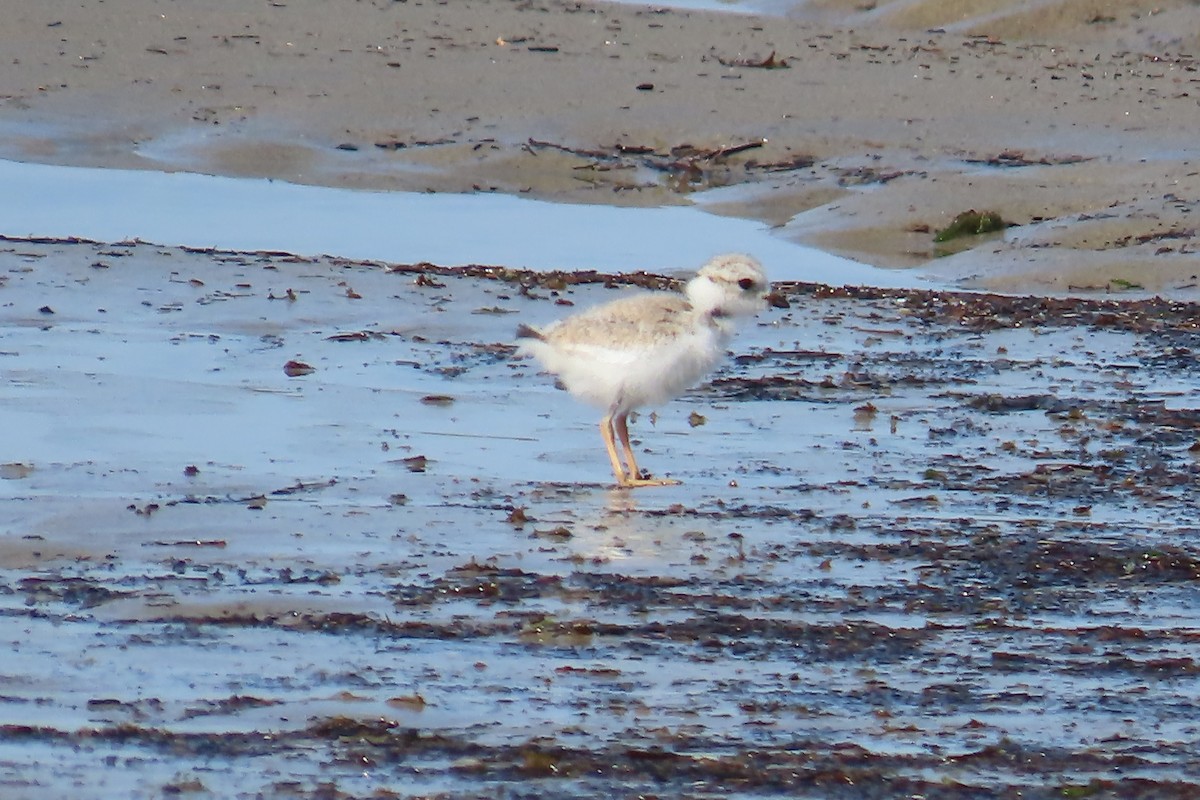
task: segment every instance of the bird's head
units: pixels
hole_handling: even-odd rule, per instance
[[[757,260],[745,254],[726,254],[714,258],[704,265],[687,285],[686,294],[693,307],[698,311],[720,317],[752,316],[765,309],[769,285],[763,268]]]

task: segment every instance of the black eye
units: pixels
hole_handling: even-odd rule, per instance
[[[755,286],[755,280],[748,278],[743,278],[738,281],[738,284],[741,289],[747,291],[751,289]]]

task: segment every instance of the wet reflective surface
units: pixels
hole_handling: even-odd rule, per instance
[[[758,795],[783,792],[814,797],[1194,797],[1198,789],[1198,625],[1196,316],[1190,306],[1162,301],[1100,302],[785,286],[793,308],[765,313],[734,342],[734,357],[705,385],[633,424],[643,466],[685,482],[677,488],[613,491],[593,416],[510,352],[516,320],[539,324],[630,289],[581,276],[447,271],[265,253],[197,252],[155,245],[0,242],[0,358],[5,442],[0,484],[0,624],[10,651],[0,666],[0,785],[13,796],[172,794],[231,797]]]
[[[161,244],[245,250],[276,250],[305,255],[331,254],[347,258],[422,261],[444,264],[496,264],[535,269],[572,269],[676,271],[696,269],[714,255],[734,249],[755,253],[775,279],[895,286],[922,285],[919,275],[878,269],[780,239],[761,223],[709,214],[692,207],[636,208],[554,203],[498,194],[448,194],[346,190],[257,179],[236,179],[184,173],[51,166],[0,160],[0,234],[19,236],[81,237],[101,241],[139,240]]]

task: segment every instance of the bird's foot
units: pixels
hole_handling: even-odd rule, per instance
[[[681,481],[669,478],[637,477],[624,476],[618,484],[623,488],[655,487],[681,485]]]

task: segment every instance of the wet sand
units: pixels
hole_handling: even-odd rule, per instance
[[[969,286],[1022,291],[1104,290],[1116,281],[1162,291],[1195,279],[1193,212],[1200,190],[1191,152],[1200,124],[1192,5],[1184,0],[1114,4],[1085,0],[989,3],[897,0],[877,4],[816,0],[783,17],[704,13],[628,5],[563,2],[362,2],[345,7],[308,3],[219,4],[201,9],[165,0],[129,0],[116,12],[88,4],[27,3],[7,15],[0,39],[7,63],[0,77],[0,156],[62,163],[194,170],[345,186],[524,193],[573,201],[651,205],[692,201],[702,188],[735,187],[699,199],[713,210],[787,224],[787,235],[881,266],[924,267]],[[948,256],[931,235],[965,209],[994,210],[1015,227]]]
[[[0,498],[0,618],[10,652],[0,663],[0,793],[6,796],[423,797],[751,796],[985,798],[1192,798],[1200,794],[1197,478],[1197,306],[1164,298],[1114,299],[1135,284],[1168,290],[1191,282],[1193,71],[1186,4],[1044,3],[1038,13],[983,15],[972,2],[890,2],[864,12],[830,0],[786,20],[564,3],[231,4],[218,13],[155,0],[130,0],[120,14],[63,3],[25,4],[0,26],[0,152],[45,162],[206,171],[351,186],[514,191],[567,200],[650,204],[691,201],[788,225],[794,235],[877,263],[936,270],[978,285],[1084,291],[1085,299],[782,284],[792,308],[765,312],[736,339],[729,362],[690,394],[635,421],[639,461],[682,487],[613,491],[594,416],[513,355],[512,330],[669,279],[644,274],[528,273],[519,264],[461,267],[74,240],[0,240]],[[933,262],[932,232],[965,207],[993,208],[1020,225]]]
[[[153,245],[12,241],[2,243],[5,463],[0,465],[3,613],[11,649],[0,670],[0,784],[10,796],[181,794],[224,797],[657,796],[801,793],[814,797],[1193,797],[1200,790],[1197,625],[1197,309],[1168,301],[1091,301],[781,285],[792,308],[766,312],[736,340],[734,356],[709,382],[633,424],[644,467],[683,480],[678,488],[614,491],[593,417],[526,362],[511,360],[514,319],[536,323],[663,279],[394,265],[265,253],[196,252]]]

